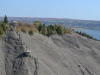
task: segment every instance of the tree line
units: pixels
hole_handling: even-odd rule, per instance
[[[43,24],[39,21],[35,21],[34,24],[37,29],[38,29],[39,33],[45,35],[45,36],[49,36],[55,34],[62,35],[67,33],[68,34],[72,34],[70,33],[74,30],[71,29],[68,29],[63,26],[64,25],[60,25],[58,24],[57,26],[57,24],[45,26],[47,25]]]
[[[84,33],[86,32],[83,32],[79,31],[81,32],[77,31],[75,32],[82,36],[86,37],[90,39],[97,40],[97,39],[88,34]]]
[[[43,36],[48,36],[56,34],[61,35],[66,34],[70,34],[74,32],[72,29],[65,28],[64,26],[59,24],[49,25],[48,26],[44,24],[43,25],[40,21],[36,21],[32,24],[23,24],[22,22],[18,22],[17,30],[20,31],[24,32],[25,34],[27,32],[32,35],[37,32],[40,32],[38,33],[45,35]],[[7,16],[5,14],[4,21],[2,22],[0,22],[0,38],[1,38],[4,32],[8,29],[9,25]],[[76,31],[76,33],[77,33],[88,38],[95,40],[98,40],[94,38],[88,34],[85,33],[80,31],[81,32]]]

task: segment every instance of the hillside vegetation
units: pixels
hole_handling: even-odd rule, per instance
[[[33,35],[35,33],[39,33],[44,35],[45,36],[50,36],[55,34],[62,35],[67,34],[71,34],[76,33],[72,30],[74,29],[66,28],[62,25],[61,24],[47,25],[41,23],[41,21],[34,21],[34,23],[32,24],[25,23],[19,22],[17,24],[16,30],[20,32],[29,33],[27,34]],[[1,37],[6,30],[8,29],[11,24],[12,23],[9,23],[6,15],[5,14],[4,21],[2,22],[0,22],[0,39]],[[82,36],[95,40],[98,40],[94,38],[88,34],[80,32],[75,32]]]
[[[23,24],[22,22],[18,22],[18,24],[16,28],[16,30],[20,32],[21,31],[25,33],[28,33],[33,35],[35,33],[39,31],[33,26],[35,25],[27,24]]]
[[[21,22],[18,22],[17,30],[20,31],[25,32],[23,33],[28,33],[33,35],[34,33],[39,32],[41,34],[46,35],[44,36],[49,36],[55,34],[61,35],[66,34],[72,34],[73,32],[73,30],[71,29],[65,28],[64,26],[55,24],[53,25],[48,25],[48,26],[44,24],[43,24],[39,21],[35,21],[34,24],[26,24],[25,22],[25,24]]]
[[[75,32],[82,36],[86,37],[90,39],[96,40],[97,42],[97,39],[88,34],[84,32],[79,31],[81,32],[79,32],[77,31]]]
[[[0,22],[0,40],[3,34],[8,28],[8,21],[6,16],[5,14],[4,22]]]

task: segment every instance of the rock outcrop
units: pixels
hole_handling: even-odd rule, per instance
[[[32,36],[31,36],[28,34],[20,33],[13,31],[8,30],[4,35],[2,39],[2,41],[0,41],[0,75],[100,75],[100,42],[89,39],[85,37],[83,37],[77,34],[68,34],[61,36],[57,35],[53,35],[49,37],[47,37],[37,33]],[[30,52],[27,56],[27,50],[30,50]]]

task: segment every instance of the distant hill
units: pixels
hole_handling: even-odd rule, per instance
[[[70,28],[75,27],[77,27],[90,29],[95,30],[100,30],[100,21],[86,20],[77,20],[73,19],[61,18],[37,18],[33,17],[35,18],[25,17],[8,17],[9,21],[13,20],[18,21],[20,21],[26,23],[33,23],[33,22],[38,20],[41,21],[41,22],[47,24],[45,25],[56,24],[61,24],[65,26],[66,27],[72,27]],[[4,20],[3,19],[3,17],[0,17],[0,21]]]

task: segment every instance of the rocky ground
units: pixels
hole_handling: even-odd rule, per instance
[[[0,42],[0,75],[100,75],[100,42],[89,39],[85,37],[81,36],[77,34],[68,34],[61,36],[57,35],[53,35],[49,37],[47,37],[37,33],[32,36],[28,34],[23,33],[9,30],[5,33]],[[27,57],[25,53],[26,52],[28,52],[26,51],[30,51],[30,53]]]

